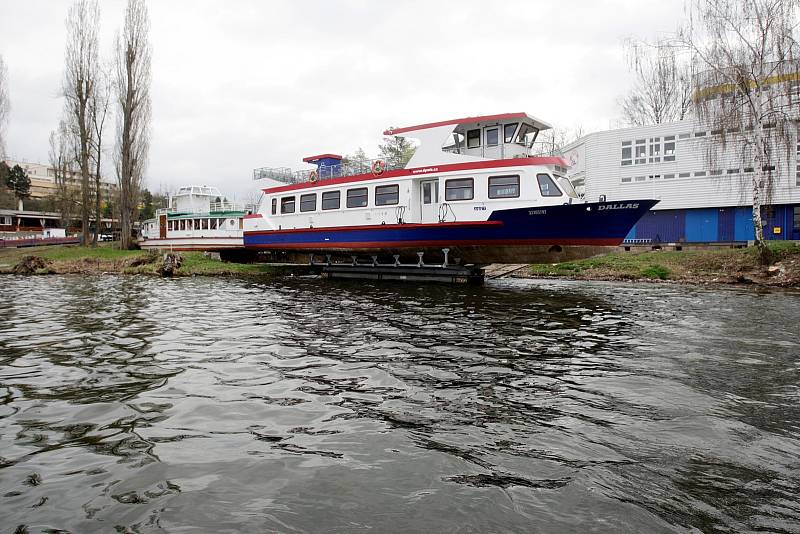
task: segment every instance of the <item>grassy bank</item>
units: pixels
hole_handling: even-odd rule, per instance
[[[691,283],[754,284],[769,286],[800,287],[800,244],[789,242],[770,243],[773,256],[772,264],[766,267],[759,265],[756,248],[670,251],[620,252],[583,260],[563,263],[532,265],[513,274],[518,277],[583,279],[588,280],[636,280],[671,281]],[[17,249],[0,249],[0,273],[8,273],[27,256],[37,256],[45,260],[44,265],[35,271],[40,274],[92,274],[109,273],[157,275],[163,255],[139,250],[131,251],[119,250],[105,244],[96,248],[84,248],[77,246],[52,246]],[[300,265],[246,264],[224,262],[200,252],[182,252],[182,263],[175,276],[210,275],[273,275],[304,274],[308,267]]]
[[[652,251],[639,253],[619,252],[579,261],[551,264],[533,265],[519,273],[519,276],[601,280],[667,280],[694,283],[750,283],[768,285],[800,287],[800,244],[789,242],[777,242],[769,244],[774,258],[770,266],[759,266],[756,248],[670,251]]]
[[[17,264],[27,256],[37,256],[46,260],[47,266],[39,270],[40,274],[98,274],[102,273],[143,274],[155,275],[162,255],[140,250],[118,250],[107,244],[93,248],[85,248],[78,246],[50,246],[15,249],[0,249],[0,273],[10,273]],[[206,275],[263,275],[288,274],[301,271],[303,266],[290,267],[265,264],[244,264],[224,262],[200,252],[181,252],[183,262],[175,274],[179,276]]]

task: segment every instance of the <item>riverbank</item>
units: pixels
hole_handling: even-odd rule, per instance
[[[572,262],[532,265],[511,275],[526,278],[561,278],[581,280],[635,281],[668,281],[698,284],[749,284],[779,287],[800,287],[800,243],[790,242],[772,242],[769,246],[773,256],[771,264],[765,267],[758,264],[757,250],[753,247],[738,249],[722,249],[670,251],[620,252]]]
[[[791,242],[770,243],[774,261],[767,267],[760,266],[755,248],[671,251],[619,252],[583,260],[563,263],[530,265],[513,273],[511,277],[622,281],[667,281],[696,284],[744,284],[779,287],[800,287],[800,244]],[[13,273],[16,266],[26,257],[34,256],[44,260],[33,264],[30,270],[33,274],[101,274],[105,273],[157,275],[163,264],[163,255],[140,250],[118,250],[106,244],[95,248],[84,248],[77,246],[51,246],[15,249],[0,249],[0,273]],[[178,276],[219,276],[242,275],[268,276],[307,274],[308,265],[254,263],[250,264],[222,262],[215,255],[199,252],[181,252],[182,263],[171,275]]]
[[[33,274],[101,274],[108,273],[157,275],[163,254],[139,250],[118,250],[109,245],[102,245],[95,248],[85,248],[77,246],[47,246],[31,248],[9,249],[0,249],[0,274],[10,274],[23,259],[31,255],[40,258],[45,261],[36,265]],[[183,276],[206,275],[210,276],[304,274],[307,269],[304,265],[248,264],[224,262],[212,255],[201,252],[181,252],[182,261],[180,267],[174,271],[173,276]]]

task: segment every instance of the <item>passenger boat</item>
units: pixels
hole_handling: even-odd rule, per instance
[[[180,188],[176,194],[170,196],[168,208],[157,209],[155,218],[144,222],[141,229],[142,237],[139,244],[142,249],[149,249],[223,251],[243,248],[243,225],[244,217],[253,212],[255,208],[227,201],[218,188],[206,186],[187,186]]]
[[[407,164],[389,160],[348,161],[335,154],[323,154],[303,159],[316,168],[295,172],[285,168],[262,168],[254,170],[254,179],[273,179],[272,185],[263,189],[264,194],[258,212],[244,217],[244,246],[251,250],[293,251],[326,254],[407,254],[449,251],[450,257],[469,263],[561,261],[594,255],[619,245],[634,225],[658,200],[646,199],[606,202],[603,197],[593,203],[580,198],[565,175],[566,163],[561,157],[531,155],[539,133],[551,126],[523,112],[472,117],[386,130],[383,135],[415,139],[419,144]]]

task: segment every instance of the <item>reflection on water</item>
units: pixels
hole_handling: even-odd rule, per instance
[[[126,277],[64,277],[4,277],[0,318],[0,516],[5,529],[92,531],[174,531],[193,526],[204,531],[357,532],[566,532],[800,531],[800,361],[796,328],[800,321],[798,294],[719,291],[674,287],[519,281],[482,288],[323,282],[299,279],[274,283],[206,278],[167,280]]]

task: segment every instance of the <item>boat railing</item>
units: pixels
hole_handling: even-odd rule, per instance
[[[374,159],[365,159],[353,160],[343,159],[340,163],[332,165],[321,165],[316,169],[301,170],[292,172],[289,168],[258,168],[253,171],[253,180],[269,179],[288,184],[292,184],[316,181],[320,181],[349,176],[372,173],[377,175],[387,171],[405,168],[405,162],[400,160],[378,158]]]
[[[164,208],[160,208],[156,209],[156,217],[167,214],[173,213],[177,211],[175,207],[168,207]]]
[[[560,155],[560,148],[551,141],[536,141],[527,150],[527,155],[535,157],[544,156]],[[450,145],[442,148],[443,153],[460,154],[468,153],[468,149],[463,146],[458,146]],[[505,155],[503,159],[508,159],[520,157],[519,151],[508,151],[509,155]],[[511,146],[518,149],[522,146],[518,143],[503,143],[504,148]]]
[[[209,211],[213,213],[218,212],[245,211],[249,209],[252,210],[253,206],[250,204],[245,204],[234,202],[229,201],[225,200],[227,201],[213,202],[210,203]]]

